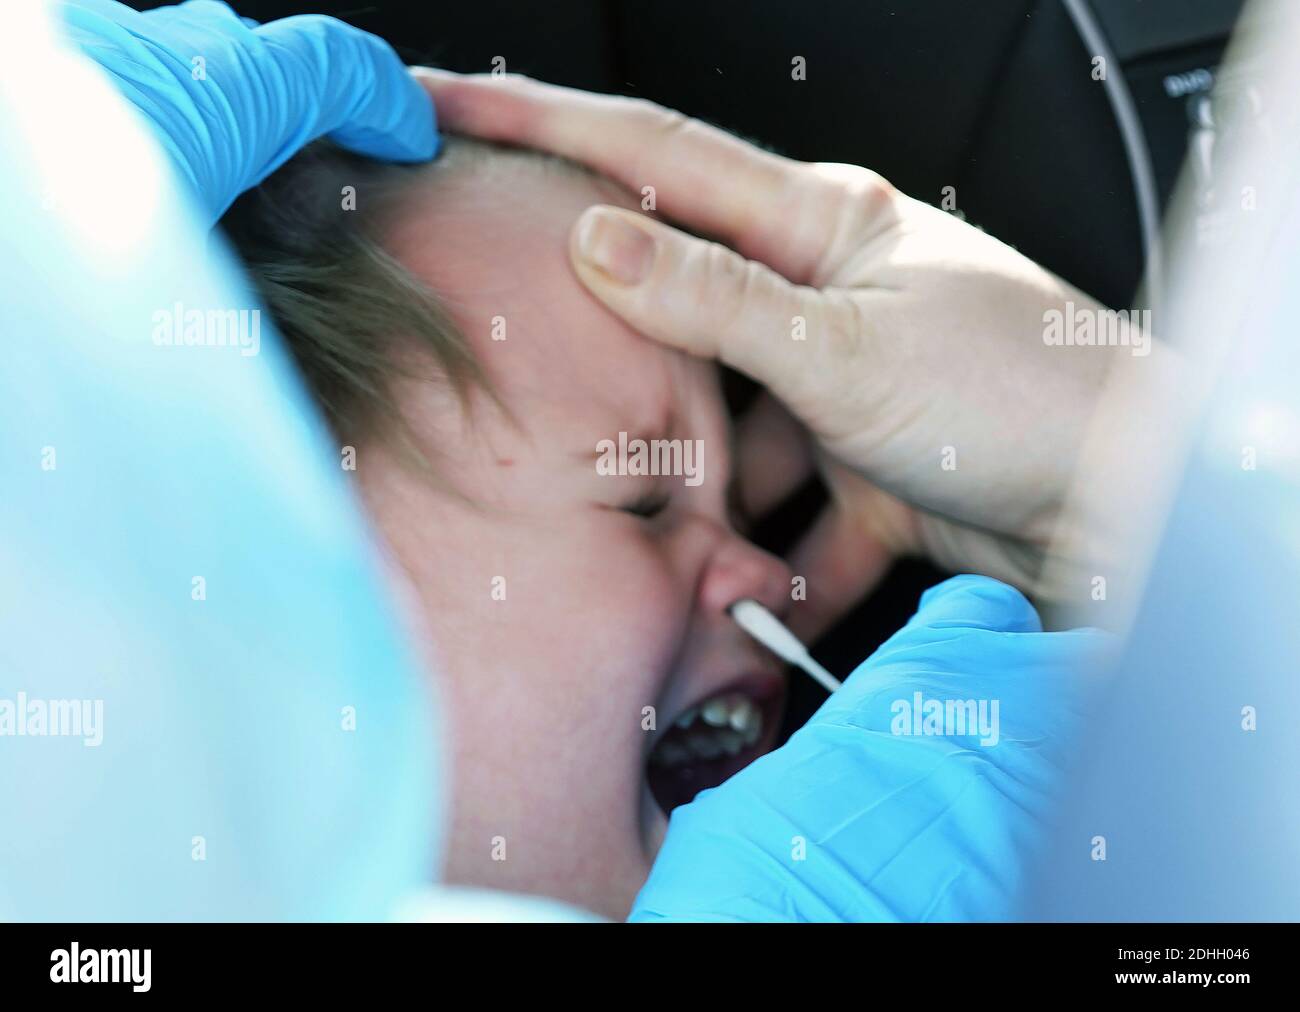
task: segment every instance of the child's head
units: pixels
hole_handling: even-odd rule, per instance
[[[620,188],[552,158],[452,139],[439,161],[420,167],[380,166],[318,146],[237,207],[231,229],[342,444],[356,446],[356,478],[372,516],[413,586],[450,719],[453,805],[446,876],[450,881],[555,896],[616,917],[626,913],[667,828],[663,808],[721,780],[772,744],[784,686],[777,666],[726,617],[726,606],[752,596],[781,614],[791,587],[786,567],[733,532],[730,427],[715,367],[640,337],[590,297],[571,273],[567,255],[570,226],[591,203],[636,204]],[[626,439],[702,441],[702,478],[601,474],[598,447]],[[691,723],[690,711],[722,696]],[[347,186],[355,187],[355,210],[347,210]]]

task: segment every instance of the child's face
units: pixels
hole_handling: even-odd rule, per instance
[[[419,597],[453,737],[452,815],[446,876],[449,881],[555,896],[617,918],[626,914],[662,840],[667,821],[650,785],[711,786],[772,745],[785,688],[780,666],[733,625],[724,608],[740,597],[755,597],[780,615],[789,599],[790,574],[783,564],[738,536],[730,527],[731,433],[714,366],[642,339],[595,302],[573,278],[566,255],[569,227],[585,206],[628,198],[605,184],[529,168],[441,182],[409,210],[390,246],[409,268],[439,292],[521,426],[516,429],[481,397],[466,422],[448,393],[431,383],[409,381],[397,394],[440,473],[471,505],[404,469],[381,447],[360,449],[358,469],[365,496]],[[703,482],[689,486],[682,475],[643,477],[598,475],[596,445],[620,434],[703,442]],[[667,749],[679,766],[648,762],[649,753],[686,710],[725,691],[746,695],[762,714],[761,735],[741,752],[706,764],[693,758],[758,732],[743,703],[732,701],[740,731],[728,740],[700,718]],[[504,321],[504,340],[492,340],[497,317]]]

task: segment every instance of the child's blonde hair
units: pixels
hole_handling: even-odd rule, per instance
[[[435,162],[417,165],[382,163],[354,155],[325,141],[312,144],[257,188],[241,197],[221,222],[300,367],[310,389],[339,441],[356,444],[370,437],[396,438],[412,451],[411,435],[392,394],[392,382],[418,368],[420,378],[446,382],[466,404],[469,391],[479,387],[501,406],[471,347],[437,296],[384,248],[384,237],[420,186],[437,185],[438,179],[525,167],[591,176],[587,169],[547,155],[461,138],[446,138],[442,152]]]

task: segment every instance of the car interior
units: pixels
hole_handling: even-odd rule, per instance
[[[1206,97],[1243,0],[991,0],[979,3],[926,0],[572,0],[544,4],[491,0],[463,4],[376,0],[360,6],[332,0],[234,0],[238,13],[262,21],[302,13],[327,13],[386,38],[408,63],[425,63],[462,72],[507,71],[582,89],[645,98],[703,119],[794,159],[859,163],[880,173],[908,195],[960,215],[1115,309],[1135,306],[1152,245],[1150,225],[1168,203],[1185,156],[1203,159],[1215,119]],[[920,562],[905,562],[814,648],[814,654],[839,678],[908,619],[922,591],[945,575]],[[779,552],[802,530],[825,496],[814,482],[766,524],[756,540]],[[786,729],[799,727],[824,696],[809,680],[795,679],[788,708]],[[737,406],[752,393],[742,381],[734,383]]]

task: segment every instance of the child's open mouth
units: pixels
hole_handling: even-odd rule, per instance
[[[783,684],[779,679],[774,682],[762,681],[718,693],[684,710],[654,744],[647,763],[647,781],[654,798],[666,815],[676,807],[689,803],[700,791],[717,786],[771,749],[779,725]]]

